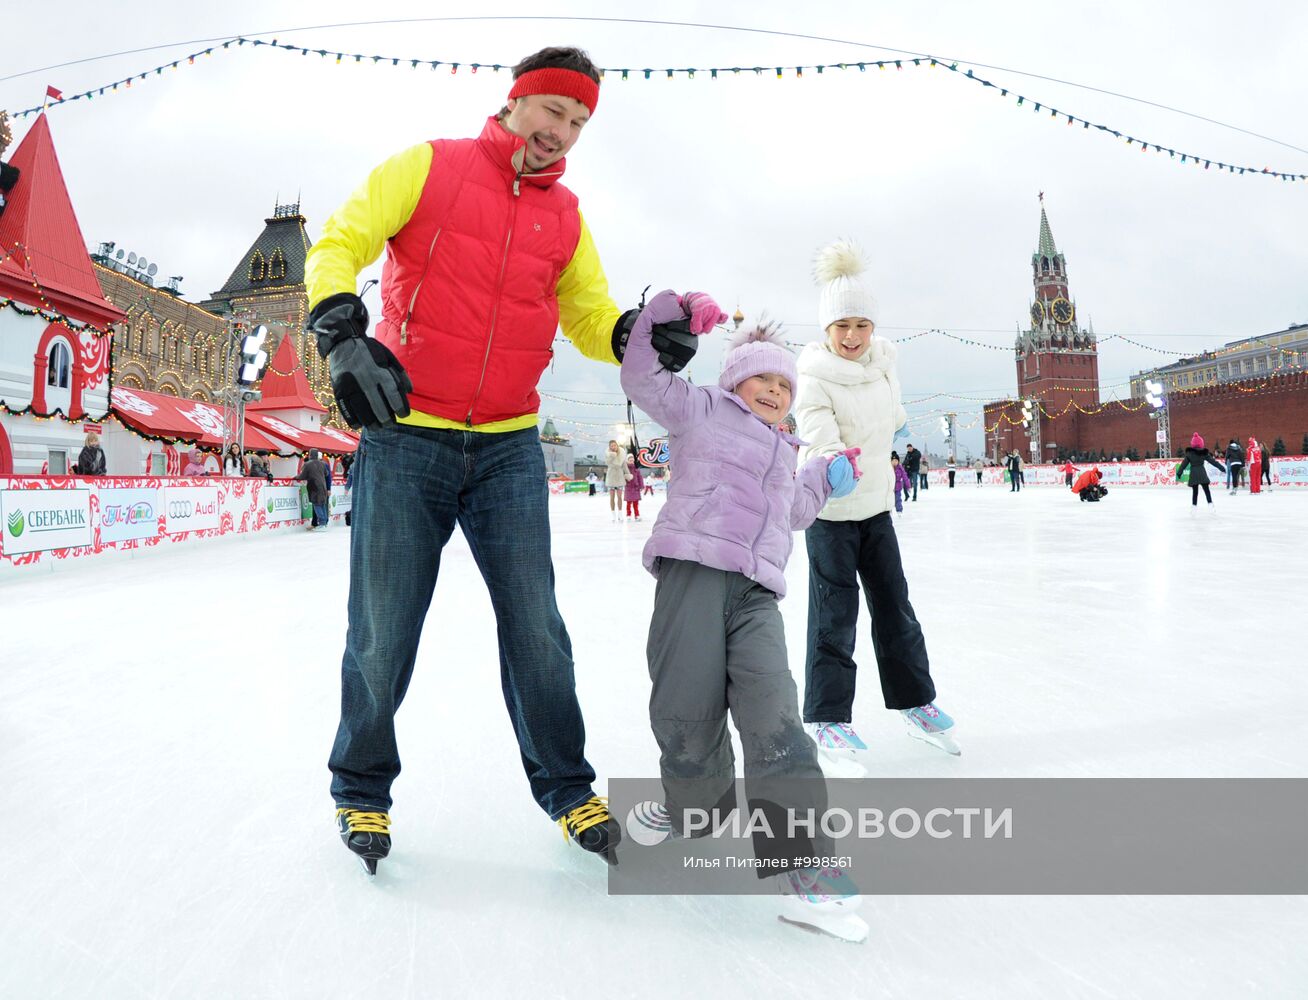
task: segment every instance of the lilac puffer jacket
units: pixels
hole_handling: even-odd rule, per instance
[[[643,565],[653,574],[658,556],[692,561],[711,568],[738,572],[782,597],[785,593],[784,571],[793,546],[793,532],[810,526],[832,492],[825,473],[832,457],[814,458],[796,475],[795,438],[762,422],[737,395],[718,388],[692,385],[663,368],[650,342],[651,326],[685,317],[673,291],[656,295],[643,310],[631,332],[622,365],[621,384],[628,397],[668,430],[670,462],[676,473],[669,484],[667,498],[643,552]]]

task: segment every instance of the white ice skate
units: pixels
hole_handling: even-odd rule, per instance
[[[867,770],[857,755],[869,749],[849,723],[808,723],[805,727],[817,745],[819,765],[827,778],[861,778],[867,776]]]
[[[955,721],[931,702],[926,705],[901,711],[910,735],[929,743],[954,756],[961,756],[961,750],[951,734]]]
[[[852,881],[843,870],[836,868],[818,869],[811,868],[789,871],[776,877],[782,894],[779,917],[782,922],[831,936],[850,943],[863,943],[868,938],[869,926],[856,912],[861,904],[861,899]]]

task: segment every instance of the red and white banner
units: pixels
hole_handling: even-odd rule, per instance
[[[12,567],[33,565],[45,560],[62,560],[227,535],[298,526],[301,522],[300,483],[242,478],[87,477],[45,476],[0,478],[0,573]],[[346,510],[338,499],[336,516]]]
[[[79,332],[79,340],[85,389],[92,390],[99,388],[108,378],[110,367],[112,344],[112,335],[108,334],[97,335],[85,329]]]

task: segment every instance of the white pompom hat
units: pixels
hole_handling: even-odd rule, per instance
[[[786,345],[780,325],[774,322],[762,322],[756,327],[734,333],[728,340],[719,385],[724,390],[732,392],[749,377],[766,373],[779,374],[787,379],[793,391],[797,386],[797,366],[795,356]]]
[[[834,321],[862,316],[875,323],[877,309],[875,300],[859,278],[866,268],[862,253],[856,244],[848,240],[839,240],[820,250],[815,260],[814,275],[821,290],[819,300],[819,326],[824,333]]]

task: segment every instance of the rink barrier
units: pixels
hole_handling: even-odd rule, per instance
[[[0,570],[54,563],[114,552],[132,552],[162,545],[295,527],[305,523],[311,514],[304,485],[296,480],[204,477],[113,477],[39,476],[31,477],[0,477]],[[340,519],[350,508],[351,495],[339,484],[333,484],[330,501],[331,518]]]
[[[1098,468],[1103,475],[1102,483],[1107,486],[1168,486],[1177,484],[1176,468],[1180,463],[1180,458],[1169,460],[1150,460],[1131,462],[1074,462],[1075,476],[1091,468]],[[1272,486],[1308,486],[1308,456],[1276,456],[1271,459]],[[1065,475],[1060,465],[1023,465],[1023,486],[1065,486]],[[983,469],[982,485],[1008,487],[1007,471],[1003,466],[988,466]],[[975,487],[975,468],[960,465],[956,473],[955,488],[971,485]],[[931,487],[948,485],[948,469],[932,468],[928,473],[928,482]],[[1221,473],[1209,466],[1209,476],[1215,482],[1221,482]],[[1215,456],[1224,466],[1226,462],[1219,456]],[[1245,476],[1247,482],[1248,470],[1246,465]]]

